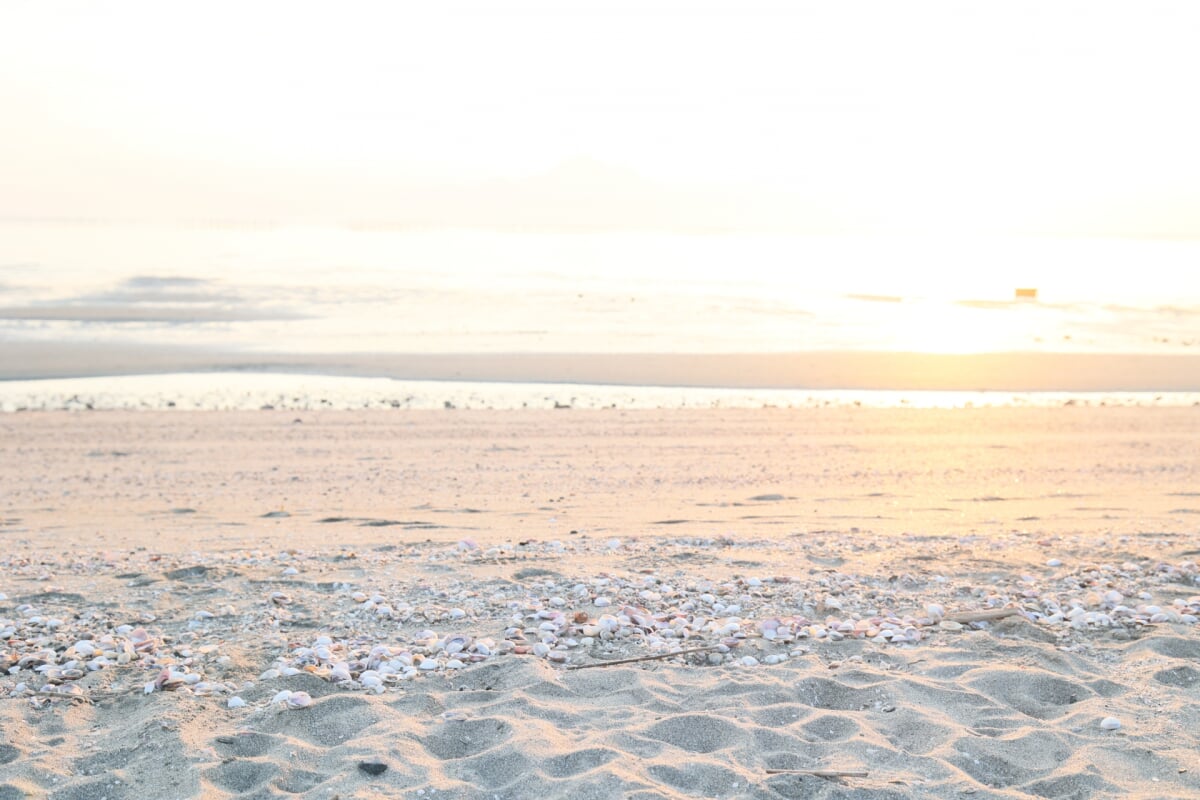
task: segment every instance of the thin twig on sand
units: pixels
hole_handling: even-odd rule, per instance
[[[824,769],[809,770],[795,769],[766,769],[765,772],[770,775],[779,774],[798,774],[814,776],[824,778],[841,778],[845,777],[862,778],[868,777],[868,771],[864,770],[846,770]]]
[[[646,661],[665,659],[677,656],[710,651],[716,649],[719,645],[711,645],[703,647],[683,650],[673,652],[649,655],[644,656],[585,664],[569,665],[566,669],[575,670],[621,665]]]
[[[973,612],[965,612],[947,615],[945,619],[964,624],[979,621],[992,621],[1001,619],[1021,613],[1019,608],[1004,608],[1002,609],[995,609]]]

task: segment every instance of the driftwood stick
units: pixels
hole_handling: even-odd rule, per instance
[[[1001,619],[1021,613],[1019,608],[1003,608],[972,612],[965,612],[947,615],[945,619],[960,623],[969,623],[977,621],[989,621]]]
[[[676,656],[705,652],[716,649],[719,645],[710,645],[703,647],[695,648],[672,652],[629,658],[575,665],[569,665],[567,669],[574,670],[621,665],[646,661],[666,659]]]
[[[870,774],[865,770],[846,770],[824,769],[809,770],[795,769],[765,769],[766,774],[796,774],[809,775],[824,778],[840,778],[844,777],[865,778]]]

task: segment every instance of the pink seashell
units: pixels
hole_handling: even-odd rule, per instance
[[[301,691],[297,691],[290,694],[286,701],[288,709],[299,709],[309,706],[313,703],[313,699],[308,693]]]

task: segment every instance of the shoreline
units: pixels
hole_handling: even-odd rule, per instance
[[[29,380],[202,372],[293,373],[349,377],[382,377],[405,380],[695,388],[894,391],[1051,392],[1200,392],[1200,355],[1036,352],[992,353],[968,355],[842,351],[759,353],[377,353],[257,353],[133,345],[36,342],[7,342],[0,350],[0,381]]]

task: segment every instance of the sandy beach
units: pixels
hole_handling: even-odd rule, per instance
[[[0,417],[0,798],[365,798],[1200,797],[1200,408],[971,408],[962,409],[481,410],[12,413]]]

